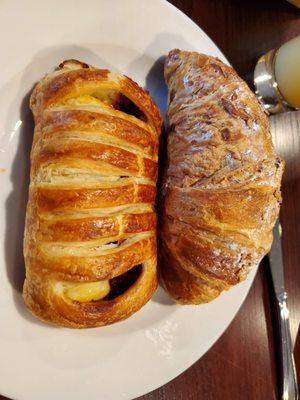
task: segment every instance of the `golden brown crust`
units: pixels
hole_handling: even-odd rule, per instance
[[[121,149],[118,147],[100,143],[92,143],[85,141],[64,140],[58,136],[49,143],[46,142],[43,146],[42,150],[34,157],[32,159],[33,168],[35,169],[39,168],[42,164],[50,163],[55,163],[69,159],[86,160],[91,160],[101,165],[104,162],[109,164],[123,171],[123,173],[128,175],[128,173],[132,176],[140,176],[148,178],[155,182],[157,170],[157,162],[141,157],[126,150]]]
[[[27,270],[37,271],[42,274],[52,279],[57,278],[58,280],[79,281],[94,281],[110,279],[124,273],[136,265],[141,264],[155,254],[155,236],[151,231],[148,237],[142,238],[137,237],[135,242],[121,245],[116,249],[104,252],[104,250],[102,255],[92,255],[94,251],[90,249],[91,256],[87,255],[82,256],[69,254],[63,251],[57,252],[59,245],[52,247],[46,243],[38,247],[29,244],[31,251],[27,258],[29,262]]]
[[[118,236],[124,234],[131,234],[143,232],[152,231],[156,229],[156,215],[152,212],[146,212],[148,213],[129,214],[106,216],[85,217],[81,218],[71,217],[55,219],[48,219],[40,215],[36,220],[39,227],[39,236],[40,240],[47,240],[47,242],[58,241],[77,241],[93,240],[106,237]]]
[[[154,157],[157,156],[158,148],[158,138],[144,128],[137,125],[132,122],[120,117],[108,115],[101,113],[82,110],[65,110],[63,111],[54,111],[50,113],[45,113],[42,122],[42,128],[44,131],[45,136],[52,134],[56,132],[59,134],[62,132],[76,131],[85,132],[90,135],[95,135],[95,139],[99,135],[99,131],[104,134],[118,138],[126,142],[136,146],[141,150]]]
[[[35,131],[31,154],[31,179],[27,209],[24,248],[26,275],[23,294],[25,302],[31,312],[43,320],[68,327],[84,327],[101,326],[129,317],[149,300],[157,286],[156,265],[156,215],[153,207],[156,195],[157,164],[159,135],[162,121],[157,107],[147,93],[129,78],[94,68],[76,60],[66,60],[56,71],[42,79],[35,87],[29,102],[35,119]],[[69,297],[65,289],[70,284],[79,285],[84,282],[112,281],[123,278],[138,265],[142,265],[140,274],[130,285],[112,298],[108,297],[101,300],[80,302]]]
[[[105,187],[101,187],[87,188],[81,188],[74,186],[69,188],[59,187],[53,187],[43,186],[30,188],[29,198],[36,198],[40,212],[54,212],[67,210],[90,209],[105,207],[112,207],[135,203],[154,203],[156,194],[156,186],[150,185],[138,184],[134,182],[127,183],[125,179],[123,184],[111,184]]]
[[[220,292],[245,279],[249,271],[269,250],[272,239],[272,229],[279,212],[280,192],[280,183],[283,170],[283,162],[276,156],[273,146],[267,118],[254,95],[233,69],[215,58],[196,53],[174,50],[168,54],[165,66],[165,76],[169,89],[168,124],[168,162],[164,177],[162,192],[163,197],[162,218],[162,275],[166,288],[175,299],[182,303],[200,303],[209,301],[218,296]]]

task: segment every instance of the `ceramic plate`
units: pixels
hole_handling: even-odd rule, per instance
[[[163,79],[163,57],[172,48],[196,50],[225,59],[218,49],[202,30],[178,10],[164,0],[83,0],[53,0],[49,1],[25,0],[17,2],[2,0],[0,4],[0,31],[1,63],[0,86],[0,238],[1,242],[0,257],[0,393],[11,398],[21,400],[51,400],[55,399],[90,400],[119,400],[132,399],[164,384],[185,370],[208,350],[230,323],[242,303],[253,280],[254,270],[246,282],[242,283],[209,304],[196,307],[174,305],[160,288],[152,300],[140,311],[127,320],[108,327],[85,330],[74,330],[52,327],[38,321],[27,312],[22,301],[21,290],[24,277],[24,264],[22,254],[22,243],[29,168],[29,156],[33,127],[28,104],[29,95],[35,82],[65,59],[75,58],[97,66],[111,69],[126,74],[148,89],[164,113],[166,106],[166,89]]]

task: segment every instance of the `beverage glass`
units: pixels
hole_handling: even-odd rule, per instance
[[[271,113],[276,113],[300,108],[300,35],[282,45],[279,49],[273,49],[259,59],[256,65],[254,73],[254,82],[256,89],[256,93],[266,109]]]

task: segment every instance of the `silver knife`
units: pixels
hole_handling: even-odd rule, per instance
[[[279,320],[279,335],[281,347],[281,360],[282,382],[282,400],[298,400],[298,389],[296,372],[294,360],[289,321],[289,312],[287,304],[287,295],[284,284],[284,268],[281,243],[281,234],[282,232],[279,220],[277,220],[273,232],[274,237],[272,246],[269,255],[269,260],[271,273],[277,304]]]

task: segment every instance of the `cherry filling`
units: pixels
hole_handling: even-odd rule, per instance
[[[114,299],[128,290],[137,280],[141,274],[142,272],[142,264],[140,264],[130,269],[130,270],[123,274],[113,278],[109,280],[110,286],[110,290],[109,294],[102,300],[112,300]]]

